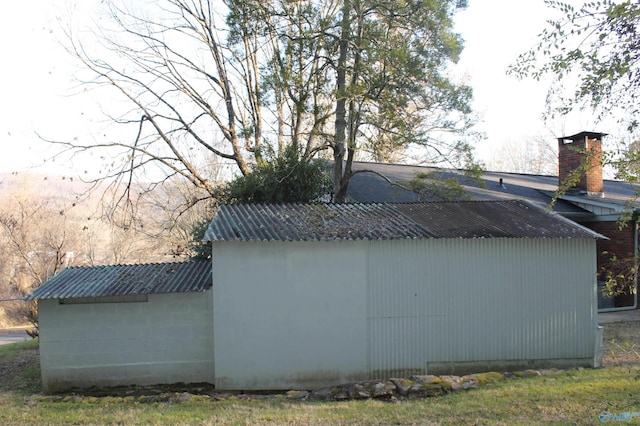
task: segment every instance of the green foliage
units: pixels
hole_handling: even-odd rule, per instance
[[[472,200],[462,184],[455,177],[441,178],[436,171],[427,173],[418,173],[415,178],[410,181],[403,183],[402,186],[416,193],[421,201],[459,201]]]
[[[447,72],[447,65],[457,61],[462,50],[462,40],[453,30],[452,18],[456,8],[455,2],[446,0],[429,2],[352,2],[347,26],[349,32],[339,35],[349,42],[345,55],[346,75],[343,94],[346,102],[345,120],[347,124],[345,142],[348,149],[364,149],[378,161],[397,161],[401,153],[412,147],[416,148],[434,163],[452,160],[460,147],[450,135],[467,133],[471,124],[471,103],[472,93],[470,87],[452,80]]]
[[[324,161],[304,158],[294,145],[290,145],[281,156],[273,156],[268,160],[260,160],[249,174],[241,176],[218,188],[216,196],[207,215],[192,228],[193,242],[190,248],[194,258],[207,259],[211,257],[211,244],[201,241],[218,205],[222,204],[243,203],[287,203],[298,202],[302,203],[316,201],[323,197],[328,196],[331,190],[331,179]]]
[[[334,201],[344,201],[351,176],[350,164],[356,152],[364,150],[380,161],[396,160],[407,148],[418,148],[432,164],[453,159],[461,146],[449,135],[466,133],[471,125],[471,88],[449,78],[448,65],[457,61],[462,50],[462,40],[453,30],[453,13],[465,4],[451,0],[386,2],[342,0],[333,4],[281,1],[267,2],[245,1],[228,3],[230,13],[227,20],[230,30],[229,42],[234,50],[240,52],[248,43],[269,48],[264,51],[265,62],[261,63],[255,101],[268,108],[276,121],[278,152],[288,145],[299,146],[306,157],[320,150],[331,149],[335,165],[333,180]],[[263,183],[259,181],[246,182],[253,196],[262,197],[251,189]],[[264,198],[273,199],[267,192]]]
[[[324,163],[319,160],[310,160],[302,158],[294,146],[290,146],[282,156],[275,157],[267,161],[263,160],[258,163],[249,174],[237,178],[222,188],[219,194],[218,202],[228,203],[272,203],[295,202],[309,202],[317,200],[330,193],[331,183]]]
[[[205,234],[213,216],[215,213],[215,205],[212,204],[206,215],[205,215],[192,226],[190,234],[192,236],[188,250],[192,259],[197,259],[206,260],[211,259],[212,253],[212,247],[211,242],[207,242],[203,241]]]
[[[493,383],[498,382],[504,380],[504,375],[496,372],[488,372],[484,373],[480,373],[475,375],[477,379],[479,385],[483,385],[489,383]]]
[[[517,61],[510,69],[510,73],[520,77],[530,76],[538,80],[549,74],[556,80],[550,91],[549,104],[551,115],[567,113],[576,107],[590,107],[599,113],[600,118],[608,114],[615,108],[626,112],[625,121],[629,130],[637,127],[639,110],[636,97],[640,88],[640,34],[637,29],[640,22],[640,4],[635,0],[618,1],[608,0],[589,2],[578,8],[561,1],[545,0],[546,4],[560,12],[563,18],[549,21],[549,26],[540,35],[539,42],[534,48],[519,56]],[[568,77],[578,76],[579,81],[573,92],[567,94],[565,89]]]
[[[617,152],[611,153],[607,156],[606,160],[607,164],[611,165],[616,171],[615,179],[623,180],[627,182],[636,184],[640,182],[640,140],[637,139],[632,142],[621,141],[618,148]]]
[[[634,138],[633,142],[620,141],[618,150],[604,153],[604,165],[610,166],[615,172],[615,179],[625,181],[634,185],[635,194],[626,199],[620,222],[621,226],[626,226],[637,218],[638,201],[640,200],[640,188],[636,185],[640,183],[640,141]]]
[[[464,186],[463,182],[467,182],[483,188],[487,186],[482,178],[483,173],[483,169],[481,165],[471,161],[470,156],[468,159],[467,167],[464,171],[464,175],[462,179],[452,176],[447,177],[445,173],[435,170],[416,174],[415,178],[407,182],[401,182],[397,184],[400,187],[414,192],[418,197],[420,201],[469,201],[473,199]]]
[[[604,261],[600,269],[600,277],[605,283],[601,293],[606,297],[611,297],[624,294],[634,294],[636,290],[635,282],[635,278],[637,270],[636,260],[632,257],[626,258],[622,258],[614,254],[603,252],[602,254],[608,258]]]

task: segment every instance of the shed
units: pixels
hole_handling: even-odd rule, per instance
[[[38,301],[40,336],[40,350],[43,390],[47,392],[96,386],[141,385],[184,382],[213,382],[212,298],[211,293],[211,261],[196,261],[181,263],[166,263],[67,268],[36,289],[28,298]]]
[[[597,323],[596,272],[596,240],[603,236],[523,200],[437,203],[222,205],[205,234],[213,246],[213,330],[216,389],[313,389],[344,382],[425,374],[444,374],[551,367],[598,366],[602,332]]]

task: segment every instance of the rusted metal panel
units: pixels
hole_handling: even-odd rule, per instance
[[[195,292],[205,291],[212,286],[211,261],[186,262],[102,266],[88,267],[71,267],[65,269],[33,291],[26,299],[31,300],[76,298],[81,297],[95,297],[142,294]]]

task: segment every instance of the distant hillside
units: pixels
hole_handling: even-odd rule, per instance
[[[11,173],[0,173],[0,196],[4,196],[21,192],[38,195],[44,198],[53,199],[67,199],[72,200],[86,193],[92,186],[88,183],[83,182],[77,178],[57,175],[45,174],[41,174],[30,172],[13,172]]]
[[[102,205],[104,185],[98,187],[78,179],[65,176],[15,172],[13,173],[0,173],[0,212],[7,207],[12,214],[17,213],[20,205],[25,206],[25,211],[31,210],[30,205],[35,207],[42,206],[57,216],[64,215],[67,232],[67,239],[76,241],[73,250],[76,254],[76,264],[92,264],[131,263],[164,260],[167,254],[175,252],[172,242],[163,240],[163,228],[166,212],[154,205],[142,204],[138,205],[141,216],[124,228],[114,226],[103,217],[104,212]],[[158,193],[160,200],[165,206],[171,201],[167,194]],[[134,196],[139,192],[134,190]]]

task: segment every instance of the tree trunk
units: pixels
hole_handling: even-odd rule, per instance
[[[333,145],[334,168],[333,172],[333,202],[342,203],[346,201],[346,192],[343,188],[343,163],[346,151],[345,147],[346,135],[346,106],[347,96],[346,89],[347,67],[347,58],[350,28],[351,24],[350,19],[350,0],[344,0],[342,8],[342,12],[341,33],[339,43],[339,56],[337,64],[337,97],[335,115],[335,129]]]

